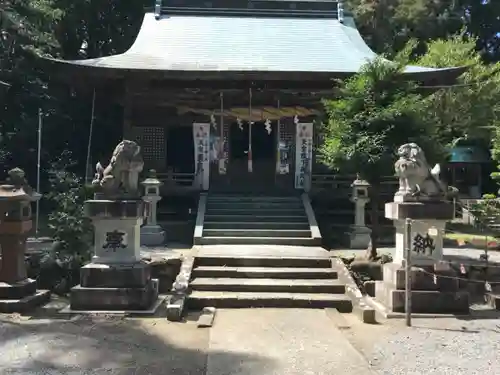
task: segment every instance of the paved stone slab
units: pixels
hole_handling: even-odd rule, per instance
[[[297,246],[269,245],[205,245],[200,247],[198,256],[239,256],[262,257],[293,257],[316,258],[329,257],[329,252],[321,247]]]
[[[207,367],[207,375],[330,375],[334,374],[353,375],[369,375],[373,374],[365,360],[351,345],[326,314],[324,310],[315,310],[305,309],[301,310],[259,309],[249,309],[247,310],[218,310],[217,322],[211,329]],[[221,356],[222,352],[231,353],[244,358],[241,362],[229,361],[230,357]]]

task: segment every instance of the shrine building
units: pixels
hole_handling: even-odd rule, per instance
[[[135,42],[126,52],[117,55],[81,60],[51,60],[50,64],[61,74],[102,85],[105,81],[123,87],[123,138],[137,141],[142,148],[146,169],[155,169],[167,185],[171,183],[212,194],[237,193],[297,196],[314,188],[313,176],[323,169],[316,159],[315,150],[320,141],[316,120],[322,111],[322,98],[335,98],[334,80],[350,77],[378,56],[366,44],[357,29],[352,15],[344,9],[341,1],[316,0],[157,0],[153,8],[147,10]],[[430,86],[452,81],[464,71],[460,68],[438,69],[408,65],[403,72],[405,78]]]

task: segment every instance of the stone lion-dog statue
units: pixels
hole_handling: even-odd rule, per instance
[[[141,153],[141,148],[136,142],[128,140],[122,140],[115,148],[109,163],[105,169],[99,161],[96,166],[96,173],[91,185],[100,187],[102,192],[106,196],[111,196],[116,197],[120,196],[127,197],[137,197],[139,194],[139,173],[143,170],[144,162]]]
[[[455,188],[449,187],[440,179],[440,175],[441,169],[438,163],[431,169],[427,161],[423,150],[415,143],[406,143],[399,147],[397,151],[399,158],[395,164],[395,172],[399,179],[399,189],[395,196],[395,200],[399,200],[406,201],[410,200],[446,198],[457,192]]]

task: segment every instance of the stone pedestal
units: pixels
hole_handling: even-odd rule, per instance
[[[349,247],[352,249],[366,249],[371,241],[371,229],[366,226],[365,221],[365,207],[369,200],[368,190],[369,186],[368,182],[357,178],[351,186],[353,188],[350,200],[355,204],[355,223],[351,225],[347,234],[349,239]]]
[[[141,227],[141,244],[145,246],[161,246],[165,244],[166,239],[165,232],[160,225],[157,224],[157,207],[158,203],[161,199],[160,191],[159,189],[162,184],[155,176],[154,171],[152,171],[152,176],[148,178],[141,183],[144,186],[145,194],[142,199],[148,205],[148,212],[146,224]]]
[[[405,309],[405,285],[406,243],[405,222],[408,217],[411,221],[412,253],[411,251],[412,279],[411,296],[413,313],[437,314],[444,313],[460,313],[465,314],[469,312],[469,296],[467,292],[459,290],[459,282],[452,278],[458,276],[443,260],[443,238],[445,230],[445,225],[453,216],[453,204],[445,201],[416,201],[412,202],[397,202],[387,203],[385,207],[385,217],[394,220],[396,229],[396,249],[393,263],[385,264],[383,270],[383,281],[376,282],[375,293],[375,298],[386,307],[389,312],[396,313],[403,313]]]
[[[371,229],[365,226],[351,225],[349,229],[348,235],[349,241],[349,247],[352,249],[365,249],[369,246],[371,239]]]
[[[412,313],[431,314],[465,314],[469,313],[469,296],[468,292],[460,290],[458,280],[451,278],[458,276],[453,270],[447,267],[425,266],[420,267],[412,267],[412,290],[411,294],[412,302]],[[400,265],[392,263],[388,263],[383,266],[383,281],[377,281],[375,288],[375,297],[377,301],[384,305],[389,312],[394,313],[405,313],[405,281],[406,273],[404,268]]]
[[[158,297],[158,280],[151,279],[150,266],[141,261],[140,248],[140,227],[142,223],[144,214],[144,202],[140,200],[93,200],[85,202],[87,214],[92,220],[95,230],[95,236],[94,255],[91,263],[82,268],[80,274],[80,284],[71,290],[70,308],[74,311],[144,311],[153,309]]]
[[[147,225],[142,226],[140,231],[141,241],[142,246],[161,246],[165,245],[166,240],[166,236],[165,232],[161,226],[156,224],[157,225],[151,225],[145,224]]]
[[[34,195],[28,185],[0,185],[0,247],[1,251],[0,274],[0,313],[24,312],[47,302],[50,298],[50,292],[45,290],[37,290],[36,280],[28,279],[25,260],[26,244],[27,236],[32,227],[31,212],[31,202],[39,198],[40,194]],[[25,174],[17,168],[15,172]]]
[[[446,222],[453,218],[454,208],[452,202],[438,201],[424,201],[422,202],[393,202],[385,204],[385,217],[394,221],[396,231],[395,238],[395,248],[394,263],[402,265],[406,257],[405,247],[407,243],[405,233],[405,222],[407,218],[411,219],[412,256],[411,263],[416,266],[433,265],[442,260],[443,256],[443,240]]]

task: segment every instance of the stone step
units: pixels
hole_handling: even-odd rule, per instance
[[[203,227],[205,229],[287,229],[306,230],[310,229],[308,222],[300,222],[298,223],[290,222],[233,222],[229,221],[225,222],[209,222],[205,221]]]
[[[321,246],[321,238],[311,238],[289,237],[231,237],[213,236],[211,237],[203,237],[196,240],[196,245],[219,245],[223,244],[230,245],[277,245],[300,246]]]
[[[297,293],[324,293],[341,294],[345,293],[345,285],[341,284],[339,280],[333,279],[269,279],[259,278],[255,279],[231,278],[195,278],[190,284],[192,290],[213,291],[250,292],[274,292]]]
[[[308,229],[304,230],[288,229],[219,229],[221,228],[213,229],[207,229],[203,228],[203,237],[245,237],[243,238],[251,237],[284,237],[311,238],[311,231]]]
[[[500,311],[500,295],[496,293],[491,293],[491,292],[486,294],[486,299],[489,305],[493,308]]]
[[[260,210],[276,210],[280,211],[295,210],[304,210],[304,206],[301,204],[294,204],[268,203],[264,202],[254,203],[237,203],[235,202],[215,203],[207,203],[206,210],[215,210],[220,209],[237,211],[245,212],[249,210],[253,211]]]
[[[212,206],[216,207],[221,206],[228,206],[251,207],[302,207],[304,206],[300,200],[288,201],[249,201],[227,200],[215,200],[207,199],[207,206]]]
[[[324,268],[284,267],[239,267],[217,266],[198,266],[193,269],[192,273],[192,277],[196,278],[200,277],[209,278],[216,278],[220,277],[231,278],[249,278],[258,279],[262,278],[279,279],[337,279],[338,275],[334,269],[328,267]]]
[[[299,269],[315,268],[320,269],[331,268],[331,260],[327,258],[291,257],[265,257],[260,256],[256,257],[248,256],[199,256],[195,258],[195,268],[204,266],[207,267],[211,266],[222,267],[265,267],[272,268],[276,267],[285,268],[301,268]]]
[[[219,195],[209,194],[207,198],[207,202],[226,202],[230,201],[243,202],[281,202],[285,203],[292,202],[301,202],[301,198],[297,196],[281,196],[247,195],[237,195],[223,194]]]
[[[287,215],[263,215],[259,213],[255,215],[250,213],[228,214],[215,214],[208,212],[205,215],[205,222],[258,222],[291,223],[308,223],[308,219],[305,212],[301,214]]]
[[[267,216],[265,215],[282,216],[294,215],[299,216],[305,216],[305,211],[303,207],[297,208],[249,208],[243,209],[235,207],[233,208],[228,207],[222,208],[216,207],[218,208],[207,208],[206,214],[213,215],[242,215],[240,214],[254,215]]]
[[[227,292],[205,291],[192,291],[187,300],[187,307],[193,309],[201,309],[204,307],[229,308],[254,308],[263,307],[286,308],[335,308],[340,312],[348,313],[352,312],[352,301],[344,294],[299,293],[255,292]]]

